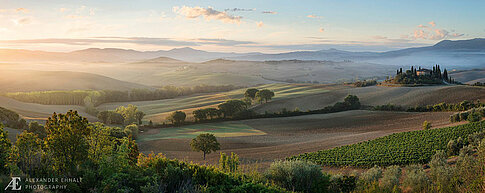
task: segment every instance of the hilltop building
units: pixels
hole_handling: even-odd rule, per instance
[[[418,70],[416,70],[416,75],[421,76],[427,75],[431,75],[432,71],[432,70],[422,68],[421,70],[421,68]]]

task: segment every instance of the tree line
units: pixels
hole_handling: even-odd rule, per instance
[[[407,108],[400,105],[389,104],[383,105],[378,105],[373,107],[374,110],[389,111],[398,111],[419,112],[436,112],[457,111],[464,111],[469,110],[475,108],[485,107],[485,103],[483,103],[479,100],[473,101],[465,100],[459,103],[440,103],[433,105],[420,106],[408,107]]]
[[[230,85],[213,86],[205,85],[199,85],[192,87],[186,87],[166,86],[156,89],[133,89],[129,91],[109,90],[84,90],[62,91],[44,91],[26,92],[4,93],[4,96],[25,102],[52,105],[90,105],[97,106],[104,103],[115,102],[143,101],[148,100],[156,100],[167,99],[199,93],[204,93],[228,91],[236,89],[237,87]]]
[[[203,122],[211,122],[233,120],[238,120],[262,118],[271,118],[282,117],[297,116],[315,114],[321,114],[339,112],[343,111],[360,109],[361,105],[358,97],[354,95],[348,95],[343,102],[338,102],[334,105],[328,106],[322,109],[303,111],[296,109],[292,111],[284,109],[279,112],[259,114],[251,109],[248,109],[249,104],[242,100],[229,100],[219,105],[218,108],[205,108],[192,111],[196,122],[186,122],[186,113],[182,111],[176,111],[170,114],[168,118],[171,124],[158,125],[154,125],[154,127],[166,127]]]

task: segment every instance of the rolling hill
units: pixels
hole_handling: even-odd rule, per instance
[[[152,88],[150,87],[139,84],[122,81],[104,76],[88,73],[64,71],[38,71],[26,70],[22,71],[6,70],[2,70],[0,73],[0,92],[17,92],[36,91],[59,90],[100,90],[104,89],[115,90],[130,90],[134,88]]]

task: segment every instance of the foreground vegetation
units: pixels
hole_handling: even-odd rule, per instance
[[[91,124],[84,118],[80,116],[74,110],[63,114],[55,114],[49,118],[45,126],[46,136],[40,139],[36,134],[26,131],[17,136],[17,140],[14,145],[9,141],[7,132],[0,126],[0,184],[7,184],[10,180],[9,176],[36,177],[80,177],[84,179],[79,183],[66,183],[68,188],[65,192],[285,192],[284,189],[269,185],[260,181],[256,181],[243,174],[228,174],[214,167],[201,166],[175,160],[168,159],[161,155],[149,155],[139,154],[137,145],[129,134],[100,124]],[[43,182],[34,182],[38,185]]]
[[[466,139],[469,135],[482,130],[485,128],[485,121],[481,121],[458,126],[435,129],[414,131],[408,132],[398,133],[368,141],[350,145],[343,146],[332,149],[298,155],[288,158],[294,160],[308,160],[324,166],[348,166],[371,167],[375,165],[383,166],[396,165],[404,165],[416,163],[425,163],[431,160],[432,155],[439,150],[446,150],[449,140],[456,140],[459,138]]]

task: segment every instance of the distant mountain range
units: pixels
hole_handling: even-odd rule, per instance
[[[399,65],[431,65],[437,63],[454,66],[485,67],[485,39],[481,38],[466,40],[444,40],[432,46],[411,48],[385,52],[352,52],[333,49],[314,51],[298,51],[274,54],[254,53],[211,52],[193,49],[188,47],[169,50],[149,51],[141,51],[112,48],[92,48],[70,52],[51,52],[9,49],[0,49],[0,62],[23,61],[61,61],[84,62],[137,62],[164,57],[173,59],[190,62],[202,62],[221,58],[233,60],[251,60],[256,61],[279,60],[325,60],[340,61],[347,60],[372,62],[384,64]]]

